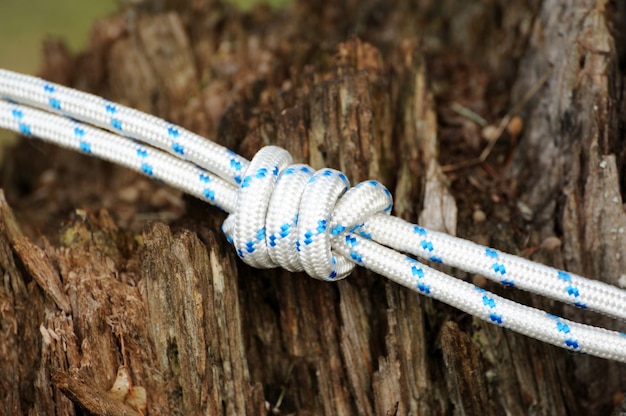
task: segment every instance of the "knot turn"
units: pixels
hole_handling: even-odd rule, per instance
[[[382,184],[373,180],[362,182],[351,189],[348,179],[342,172],[327,168],[316,171],[308,165],[299,164],[291,165],[293,157],[285,150],[276,146],[267,146],[260,150],[251,161],[237,192],[236,210],[223,223],[223,230],[229,241],[235,246],[238,256],[249,265],[259,268],[270,268],[280,266],[290,271],[304,271],[312,277],[322,280],[336,280],[346,277],[354,267],[354,263],[363,260],[356,258],[349,259],[333,251],[333,242],[343,237],[349,245],[351,232],[369,237],[359,230],[369,216],[379,213],[389,214],[392,206],[392,195]]]

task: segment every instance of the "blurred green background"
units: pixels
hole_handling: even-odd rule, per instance
[[[90,27],[95,19],[105,16],[115,10],[118,4],[117,0],[95,0],[91,1],[69,0],[0,0],[0,67],[21,72],[32,73],[36,71],[40,63],[42,43],[46,36],[63,37],[72,51],[76,51],[86,44]]]

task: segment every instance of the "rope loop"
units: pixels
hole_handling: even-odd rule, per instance
[[[391,193],[377,181],[365,181],[351,188],[348,180],[344,174],[336,170],[326,168],[316,171],[308,165],[298,164],[291,165],[292,158],[286,150],[276,146],[267,146],[260,150],[252,160],[238,189],[235,210],[226,220],[222,228],[230,242],[234,245],[238,255],[247,264],[259,268],[270,268],[279,266],[290,271],[303,271],[317,279],[331,281],[342,279],[352,271],[359,259],[349,259],[333,251],[333,242],[340,238],[350,242],[352,232],[367,237],[367,233],[360,230],[367,218],[378,213],[390,213],[392,204]]]
[[[507,286],[529,291],[584,309],[592,310],[626,321],[626,291],[615,286],[543,265],[465,240],[434,231],[389,215],[392,202],[390,193],[376,181],[365,181],[351,188],[344,174],[333,169],[323,169],[317,172],[307,165],[292,165],[292,158],[286,150],[272,146],[262,149],[251,162],[227,149],[166,121],[103,99],[39,79],[0,69],[0,128],[7,128],[28,137],[35,137],[122,165],[155,179],[159,179],[231,214],[224,223],[223,230],[241,258],[253,267],[266,268],[280,266],[291,271],[305,271],[315,278],[332,281],[348,276],[355,263],[426,296],[439,300],[486,321],[569,350],[626,362],[626,333],[569,321],[501,297],[418,262],[411,255],[480,275]]]

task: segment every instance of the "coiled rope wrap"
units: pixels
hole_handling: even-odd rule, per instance
[[[384,186],[375,181],[364,182],[349,190],[349,181],[343,173],[332,169],[324,169],[316,172],[308,165],[287,166],[293,161],[290,154],[280,147],[268,146],[260,150],[254,157],[238,190],[235,210],[225,222],[223,230],[235,247],[240,258],[249,265],[260,268],[282,267],[290,271],[304,271],[312,277],[330,281],[344,278],[352,271],[359,257],[353,252],[349,258],[335,255],[332,249],[332,241],[346,237],[348,231],[353,232],[363,226],[364,221],[372,215],[381,212],[388,215],[391,210],[391,194]]]
[[[313,277],[324,280],[337,280],[349,274],[356,263],[411,289],[449,304],[486,321],[570,350],[626,362],[626,334],[569,321],[511,301],[424,265],[402,253],[407,253],[484,276],[507,286],[520,288],[585,309],[594,310],[626,321],[626,290],[542,265],[458,238],[435,232],[391,216],[391,195],[379,182],[367,181],[350,188],[346,177],[340,172],[330,169],[315,171],[307,165],[292,165],[291,157],[285,150],[272,146],[262,149],[251,162],[218,145],[162,120],[91,95],[27,76],[0,69],[0,126],[120,164],[181,189],[230,213],[223,229],[244,262],[257,267],[267,268],[279,266],[291,271],[304,270]]]

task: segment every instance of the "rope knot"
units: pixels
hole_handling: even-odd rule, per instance
[[[355,241],[354,234],[369,236],[360,230],[369,216],[379,213],[391,213],[392,199],[390,192],[376,180],[365,181],[351,188],[348,180],[342,172],[327,168],[316,171],[308,165],[292,164],[291,155],[284,149],[274,146],[267,146],[260,150],[251,161],[237,192],[236,210],[223,223],[223,230],[229,240],[235,247],[240,258],[249,265],[259,268],[270,268],[279,266],[290,271],[304,271],[312,277],[322,280],[336,280],[346,277],[362,259],[357,254],[347,258],[333,251],[333,242],[343,238],[348,243]]]

